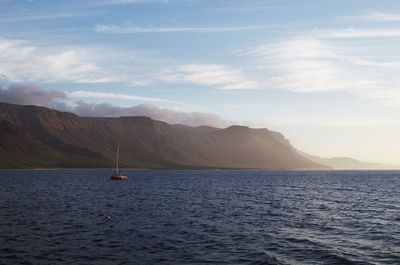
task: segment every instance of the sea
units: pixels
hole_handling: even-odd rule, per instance
[[[311,171],[209,170],[127,170],[129,179],[125,181],[110,181],[111,170],[0,170],[0,264],[80,264],[84,265],[97,264],[254,264],[400,264],[400,171]]]

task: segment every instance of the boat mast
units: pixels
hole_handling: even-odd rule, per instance
[[[116,170],[118,173],[118,168],[119,164],[118,161],[119,163],[119,143],[117,146],[117,151],[116,166]]]

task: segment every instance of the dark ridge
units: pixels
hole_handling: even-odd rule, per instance
[[[298,154],[296,150],[282,134],[264,129],[254,129],[244,126],[233,126],[222,129],[207,126],[193,127],[182,125],[172,125],[143,116],[110,118],[98,117],[80,117],[72,113],[62,112],[43,107],[33,106],[24,106],[4,103],[0,103],[0,168],[72,167],[111,167],[115,154],[116,145],[120,144],[121,166],[135,168],[226,168],[239,169],[243,168],[274,169],[318,169],[327,168]]]

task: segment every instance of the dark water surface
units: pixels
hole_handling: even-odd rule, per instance
[[[225,264],[400,264],[400,172],[392,171],[304,172],[250,171],[128,171],[129,178],[127,182],[109,181],[110,170],[64,170],[38,171],[0,171],[0,264]]]

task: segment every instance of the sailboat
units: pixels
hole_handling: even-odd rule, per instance
[[[127,180],[128,177],[119,169],[119,145],[117,145],[117,152],[116,161],[116,165],[114,173],[111,177],[111,180]]]

